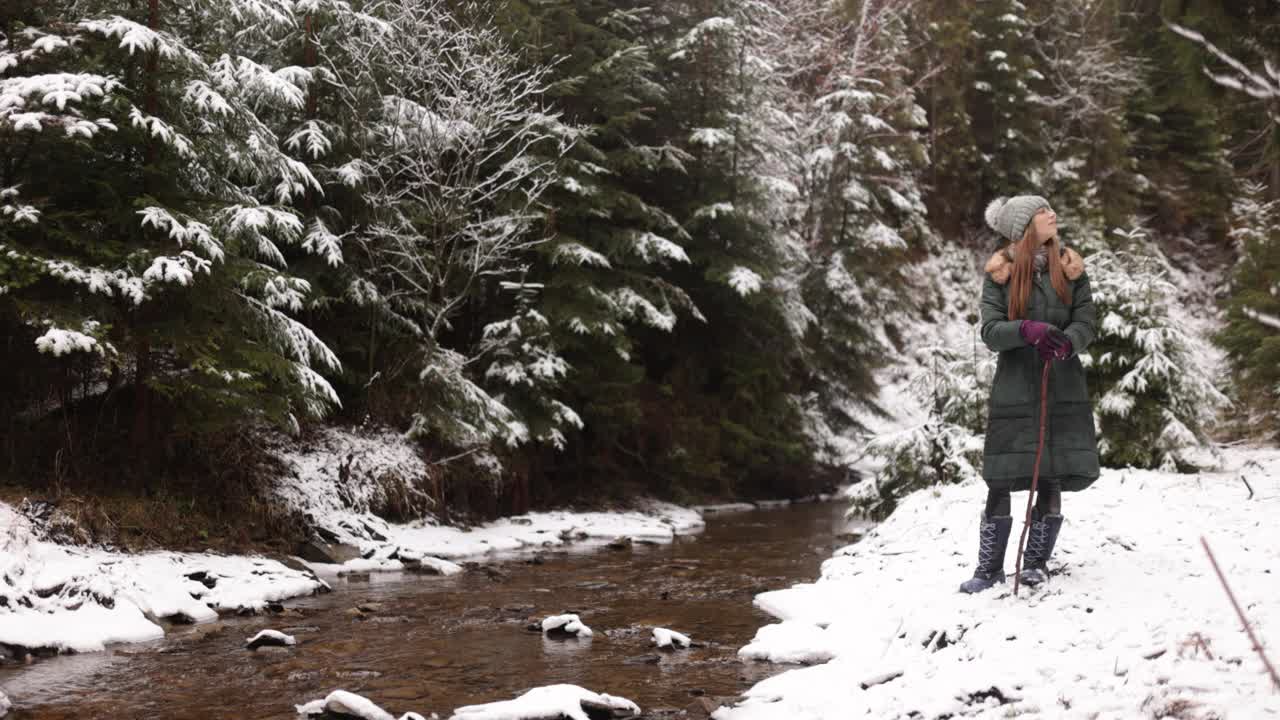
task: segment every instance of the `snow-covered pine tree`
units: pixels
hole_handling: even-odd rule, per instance
[[[546,192],[548,241],[534,248],[529,276],[544,282],[536,306],[548,323],[561,354],[573,369],[565,386],[565,403],[578,411],[591,432],[571,439],[579,451],[555,460],[559,470],[587,476],[618,472],[617,446],[631,439],[641,414],[639,385],[645,372],[637,356],[639,327],[659,339],[676,325],[679,311],[692,323],[705,320],[683,290],[668,280],[667,267],[690,262],[681,244],[689,236],[671,214],[650,202],[649,196],[661,173],[680,170],[687,155],[669,144],[651,140],[653,109],[668,102],[651,50],[641,39],[657,21],[655,12],[640,3],[601,4],[584,0],[555,5],[517,2],[505,4],[501,22],[532,62],[549,62],[552,67],[546,97],[575,129],[573,148],[558,160],[558,180]],[[556,434],[553,443],[562,448],[566,440]]]
[[[1047,163],[1046,149],[1042,131],[1049,118],[1047,109],[1037,100],[1046,85],[1043,62],[1036,52],[1037,39],[1033,32],[1027,6],[1019,0],[988,0],[975,5],[972,27],[978,69],[972,86],[975,91],[973,113],[975,135],[983,157],[979,167],[982,173],[981,186],[994,194],[1013,195],[1041,186],[1039,172]]]
[[[141,444],[152,432],[148,411],[155,392],[195,411],[187,418],[241,420],[247,415],[291,423],[297,416],[322,414],[339,401],[322,372],[340,368],[335,354],[295,317],[310,292],[309,282],[288,272],[283,248],[306,250],[303,225],[292,203],[318,184],[308,167],[285,154],[262,112],[288,112],[301,106],[307,72],[297,67],[265,65],[248,56],[231,54],[246,23],[263,35],[288,34],[293,21],[283,5],[259,0],[199,1],[177,5],[152,2],[126,8],[105,0],[42,3],[7,21],[0,43],[0,155],[4,212],[0,217],[0,300],[22,326],[14,331],[53,364],[75,357],[95,357],[73,381],[135,387],[133,436]]]
[[[1105,465],[1185,470],[1194,467],[1188,451],[1212,449],[1207,433],[1216,421],[1217,411],[1229,402],[1206,370],[1186,323],[1174,315],[1178,288],[1168,279],[1171,269],[1162,252],[1148,241],[1144,229],[1134,228],[1127,231],[1116,230],[1121,248],[1089,255],[1087,272],[1099,318],[1098,336],[1087,350],[1091,387],[1098,422],[1100,454]]]
[[[1126,30],[1127,47],[1149,60],[1152,71],[1144,74],[1142,83],[1127,104],[1133,132],[1139,173],[1152,181],[1137,188],[1143,206],[1156,209],[1157,230],[1168,232],[1202,232],[1201,242],[1224,240],[1233,189],[1233,172],[1228,153],[1228,119],[1220,112],[1219,92],[1202,72],[1202,51],[1170,30],[1169,19],[1200,23],[1232,4],[1204,3],[1136,4],[1116,16]]]
[[[907,62],[914,68],[921,87],[920,103],[927,112],[929,165],[924,181],[931,190],[927,195],[933,228],[945,236],[957,236],[970,227],[980,212],[984,190],[974,187],[973,180],[980,172],[982,154],[977,145],[975,125],[969,98],[976,90],[978,66],[973,60],[972,0],[961,2],[914,4],[907,16],[910,36],[917,41]]]
[[[1275,198],[1280,195],[1280,118],[1276,108],[1280,97],[1280,80],[1271,59],[1263,60],[1264,70],[1258,71],[1197,31],[1176,23],[1166,23],[1174,33],[1197,44],[1207,52],[1204,74],[1217,84],[1235,91],[1261,106],[1252,110],[1270,129],[1261,166],[1268,169],[1269,186],[1246,179],[1239,182],[1240,192],[1232,204],[1228,235],[1234,242],[1237,258],[1228,286],[1227,323],[1214,338],[1225,350],[1239,390],[1239,408],[1256,415],[1265,431],[1274,436],[1280,433],[1280,327],[1280,222],[1280,208]],[[1276,12],[1270,9],[1255,8],[1262,15]],[[1256,51],[1259,44],[1250,42]]]
[[[1226,357],[1234,375],[1238,407],[1252,415],[1249,424],[1274,436],[1280,435],[1280,320],[1280,235],[1280,200],[1267,200],[1267,187],[1260,183],[1246,180],[1241,183],[1241,192],[1233,206],[1230,235],[1236,243],[1237,261],[1231,273],[1228,291],[1226,322],[1214,339],[1226,350]]]
[[[886,334],[894,331],[883,310],[904,304],[906,280],[900,272],[907,254],[937,244],[927,223],[917,176],[928,154],[913,132],[925,128],[925,114],[908,82],[905,14],[909,3],[862,4],[851,18],[843,8],[807,0],[774,0],[773,13],[764,15],[765,54],[775,66],[764,117],[768,134],[766,160],[774,224],[783,242],[783,262],[774,284],[786,304],[790,330],[803,347],[803,364],[797,375],[796,395],[803,399],[810,435],[827,462],[837,462],[839,437],[861,428],[853,411],[872,407],[879,388],[873,373],[885,361]]]
[[[760,113],[766,100],[765,85],[774,81],[772,65],[762,53],[762,18],[775,11],[765,1],[681,1],[662,4],[662,24],[650,36],[669,99],[655,111],[655,130],[681,153],[683,167],[662,172],[646,197],[676,218],[690,235],[683,247],[692,262],[671,267],[673,283],[686,290],[708,323],[680,323],[664,342],[642,340],[641,351],[654,387],[646,435],[634,438],[637,453],[649,456],[648,475],[675,479],[698,491],[726,492],[734,488],[781,494],[800,490],[795,481],[814,478],[813,455],[794,393],[799,347],[788,330],[782,300],[772,284],[780,263],[778,239],[770,232]]]

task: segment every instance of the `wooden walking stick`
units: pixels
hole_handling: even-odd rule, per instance
[[[1045,435],[1047,404],[1047,387],[1051,360],[1045,360],[1042,374],[1039,428],[1039,434],[1032,479],[1027,504],[1023,527],[1020,536],[1015,570],[1014,585],[1014,596],[1018,593],[1025,543],[1031,519],[1033,500],[1037,491],[1038,476]]]

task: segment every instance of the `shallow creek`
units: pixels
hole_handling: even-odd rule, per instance
[[[448,578],[391,573],[329,579],[335,592],[286,602],[284,613],[225,618],[212,624],[171,628],[163,641],[110,647],[105,653],[52,657],[22,668],[0,668],[0,685],[19,709],[16,720],[77,718],[297,718],[293,707],[340,688],[363,694],[397,716],[409,710],[446,719],[457,706],[511,698],[534,686],[565,682],[629,698],[648,714],[687,707],[697,696],[732,696],[787,667],[739,661],[735,653],[771,618],[751,605],[754,594],[817,578],[821,562],[846,541],[836,537],[847,529],[843,503],[818,503],[771,509],[708,515],[706,530],[668,545],[635,545],[626,549],[574,548],[508,557]],[[529,624],[561,612],[577,612],[596,634],[590,639],[551,640],[528,628]],[[681,631],[706,646],[677,652],[657,652],[649,635],[654,625]],[[298,638],[294,648],[247,651],[244,640],[265,627],[283,630]]]

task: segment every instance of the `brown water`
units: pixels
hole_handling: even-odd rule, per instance
[[[706,531],[668,545],[546,553],[501,561],[449,578],[389,574],[333,579],[334,593],[289,602],[283,614],[225,618],[217,624],[172,628],[163,641],[111,647],[107,652],[51,658],[23,668],[0,668],[0,684],[18,707],[15,719],[110,718],[297,718],[293,707],[341,688],[362,694],[396,715],[409,711],[446,718],[457,706],[511,698],[535,686],[566,682],[632,699],[648,714],[687,706],[698,695],[733,695],[786,667],[740,661],[735,654],[771,618],[751,605],[754,594],[817,578],[821,562],[842,542],[844,504],[829,503],[709,516]],[[596,633],[591,639],[551,640],[526,626],[560,612],[577,612]],[[281,629],[298,637],[296,648],[251,652],[243,647],[245,639],[263,628]],[[650,631],[655,625],[681,631],[706,647],[661,653],[651,645]]]

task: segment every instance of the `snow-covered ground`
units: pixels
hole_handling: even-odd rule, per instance
[[[215,620],[219,611],[260,610],[269,603],[315,592],[327,586],[313,575],[261,557],[165,552],[133,554],[59,544],[43,540],[30,520],[0,502],[0,603],[0,644],[83,652],[101,650],[106,643],[144,641],[164,636],[158,619],[171,618],[185,623]]]
[[[1280,563],[1280,540],[1272,521],[1280,507],[1280,449],[1235,447],[1196,458],[1208,471],[1192,475],[1108,468],[1088,491],[1064,495],[1064,525],[1050,570],[1057,572],[1046,587],[1012,596],[1012,581],[975,597],[958,593],[958,584],[971,575],[977,556],[977,530],[985,488],[981,482],[925,489],[908,496],[883,524],[824,563],[820,580],[756,596],[756,605],[777,618],[739,652],[745,660],[806,665],[757,683],[739,704],[716,711],[715,720],[987,717],[1032,716],[1060,718],[1280,718],[1280,702],[1199,542],[1206,537],[1266,647],[1280,642],[1280,600],[1272,574]],[[930,259],[921,272],[938,280],[933,314],[916,331],[957,347],[967,347],[971,325],[961,319],[976,306],[979,282],[966,280],[963,257]],[[1222,353],[1203,339],[1216,327],[1211,292],[1218,275],[1173,273],[1172,281],[1192,300],[1171,310],[1182,326],[1192,330],[1195,358],[1209,376],[1220,376]],[[882,374],[882,403],[892,412],[889,418],[865,418],[872,432],[892,433],[921,423],[924,412],[904,388],[926,358],[909,354]],[[1019,506],[1004,565],[1012,573],[1021,523]],[[874,474],[877,462],[850,454],[861,469]]]
[[[779,674],[755,685],[737,706],[716,711],[715,720],[884,718],[1007,717],[1017,714],[1059,718],[1280,718],[1280,694],[1274,691],[1199,542],[1205,536],[1272,659],[1280,660],[1280,598],[1274,573],[1280,571],[1280,542],[1273,522],[1280,508],[1280,449],[1232,448],[1222,468],[1193,475],[1110,469],[1089,490],[1064,495],[1065,522],[1050,568],[1056,572],[1046,587],[1012,596],[1012,582],[973,597],[956,592],[958,584],[971,575],[977,552],[977,528],[984,489],[980,483],[934,488],[915,493],[861,542],[842,549],[824,564],[819,581],[758,595],[755,603],[781,621],[763,628],[739,654],[746,659],[817,664]],[[1021,521],[1016,519],[1005,565],[1012,572]]]
[[[420,488],[429,471],[409,441],[391,431],[368,432],[331,428],[320,433],[306,446],[277,453],[287,469],[274,489],[278,499],[309,522],[326,540],[353,548],[360,556],[337,563],[308,563],[319,573],[421,569],[447,575],[462,569],[450,561],[574,543],[586,547],[625,538],[643,542],[670,542],[678,535],[697,533],[705,526],[700,511],[655,501],[637,501],[635,510],[624,512],[536,512],[471,527],[438,524],[429,514],[430,499]],[[391,502],[419,507],[424,518],[410,523],[389,523],[378,513]]]

